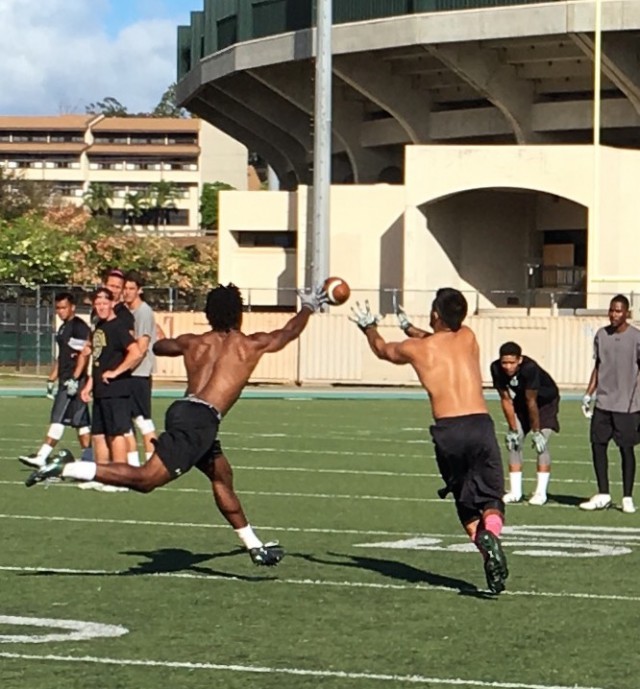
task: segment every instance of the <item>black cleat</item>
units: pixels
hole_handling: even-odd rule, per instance
[[[49,462],[34,472],[26,479],[25,483],[26,487],[30,487],[44,481],[54,481],[62,479],[62,472],[65,464],[75,461],[73,455],[69,450],[64,449],[57,452],[50,458]]]
[[[505,590],[505,581],[509,575],[506,557],[503,551],[500,541],[495,535],[485,530],[478,533],[477,542],[485,559],[484,566],[486,577],[488,587],[492,593],[498,594]]]
[[[250,549],[249,552],[252,562],[256,565],[269,567],[277,565],[282,559],[285,553],[283,548],[276,542],[270,542],[272,543],[267,543],[260,547]]]

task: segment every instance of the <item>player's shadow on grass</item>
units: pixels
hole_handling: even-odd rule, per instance
[[[192,574],[252,582],[271,581],[276,577],[259,575],[250,576],[216,570],[202,565],[206,561],[243,554],[247,558],[246,550],[237,547],[229,551],[214,553],[194,553],[185,549],[171,548],[166,548],[157,550],[143,551],[125,551],[120,554],[145,558],[142,562],[125,570],[110,572],[70,572],[42,571],[35,574],[42,576],[49,576],[61,574],[65,576],[113,576],[122,577],[151,575]]]
[[[426,584],[430,586],[450,589],[459,592],[459,594],[483,598],[495,598],[484,591],[480,590],[470,582],[420,569],[397,561],[329,552],[328,555],[338,558],[348,558],[344,561],[323,559],[309,554],[294,555],[313,563],[347,567],[370,570],[389,578],[415,584]]]
[[[548,502],[554,502],[561,505],[572,506],[578,506],[582,502],[588,499],[588,498],[571,495],[558,494],[554,494],[548,493]]]

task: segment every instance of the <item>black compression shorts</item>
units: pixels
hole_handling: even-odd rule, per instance
[[[453,493],[459,518],[462,523],[466,524],[478,518],[485,509],[494,508],[504,512],[504,473],[500,451],[497,443],[493,421],[488,414],[475,414],[463,416],[438,419],[430,430],[435,445],[436,459],[441,475],[449,491]]]

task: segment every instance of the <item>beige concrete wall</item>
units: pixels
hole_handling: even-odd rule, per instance
[[[251,379],[255,383],[303,384],[404,385],[418,385],[417,379],[410,366],[397,366],[378,360],[370,351],[365,339],[355,325],[348,320],[348,307],[332,308],[331,313],[314,316],[301,338],[279,353],[265,356]],[[585,388],[592,368],[592,343],[596,330],[606,323],[606,319],[590,317],[513,316],[499,317],[477,316],[468,318],[467,323],[475,332],[480,346],[482,372],[485,385],[491,385],[489,367],[503,341],[514,340],[521,345],[525,353],[537,360],[564,387]],[[156,320],[170,337],[185,332],[203,332],[208,328],[203,315],[188,313],[156,313]],[[282,327],[292,315],[283,313],[246,313],[243,328],[244,332],[269,331]],[[185,373],[181,358],[158,358],[156,378],[160,380],[185,380]],[[389,315],[381,323],[380,332],[388,341],[401,340],[404,336],[398,328],[394,317]],[[428,328],[427,316],[412,316],[412,321],[420,327]]]
[[[199,144],[201,148],[201,153],[199,161],[200,168],[199,172],[200,183],[221,181],[228,184],[239,190],[246,190],[248,182],[247,173],[248,157],[247,148],[239,142],[203,120],[200,120]]]
[[[588,306],[598,309],[606,306],[611,294],[618,292],[628,293],[639,290],[640,244],[634,241],[640,205],[640,199],[634,189],[640,174],[640,152],[602,147],[597,150],[591,146],[483,146],[471,147],[411,146],[406,148],[406,187],[407,194],[406,245],[417,249],[406,253],[405,272],[405,289],[428,289],[434,278],[438,284],[450,284],[462,289],[472,287],[461,274],[449,265],[431,235],[424,233],[424,215],[420,209],[438,199],[472,189],[504,188],[533,190],[565,198],[589,210],[588,271],[587,291],[590,295]],[[427,271],[422,258],[430,253],[440,259],[429,264]]]

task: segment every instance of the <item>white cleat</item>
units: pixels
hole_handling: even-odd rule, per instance
[[[528,504],[535,506],[543,506],[547,501],[547,496],[544,494],[534,493],[529,500]]]
[[[610,494],[597,494],[588,500],[579,504],[580,509],[588,511],[593,511],[606,509],[610,507],[612,503]]]
[[[34,453],[30,455],[20,455],[18,458],[21,463],[29,467],[34,468],[41,468],[46,464],[46,460],[40,456]]]
[[[632,514],[636,512],[636,508],[633,501],[632,497],[622,497],[622,512],[629,514]]]
[[[503,500],[504,503],[507,504],[517,503],[522,501],[522,496],[512,492],[509,492],[504,495]]]

